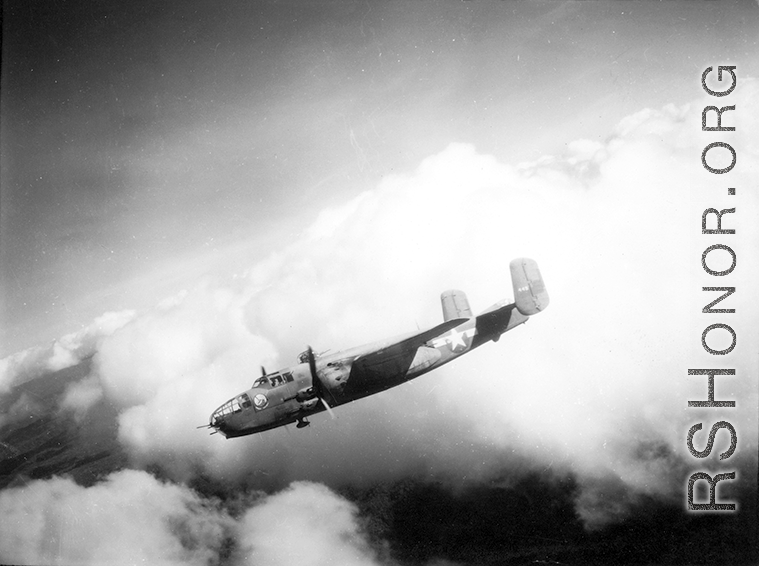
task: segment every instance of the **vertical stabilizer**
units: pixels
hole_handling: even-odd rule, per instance
[[[520,258],[510,261],[510,267],[515,302],[518,311],[525,316],[533,315],[546,309],[549,303],[549,298],[537,264],[534,260],[527,258]]]
[[[465,293],[459,290],[449,290],[441,293],[441,299],[444,321],[448,321],[453,319],[466,318],[472,317],[472,313]]]

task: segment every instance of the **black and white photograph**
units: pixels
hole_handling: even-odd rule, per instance
[[[0,88],[0,565],[394,566],[759,565],[759,83],[759,0],[188,0],[184,1],[6,0],[2,5]]]

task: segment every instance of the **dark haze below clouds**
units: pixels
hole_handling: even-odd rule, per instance
[[[573,511],[572,498],[577,487],[572,476],[557,478],[547,474],[533,473],[522,478],[512,487],[481,486],[460,492],[452,492],[439,484],[409,480],[390,485],[379,485],[365,491],[347,490],[341,492],[356,502],[368,523],[369,533],[390,543],[394,556],[403,563],[424,564],[437,559],[473,564],[711,564],[753,564],[759,557],[759,551],[750,543],[736,545],[736,541],[756,541],[756,489],[748,490],[740,499],[747,504],[740,513],[728,517],[690,515],[672,503],[646,497],[637,503],[630,517],[622,523],[594,532],[586,532]]]

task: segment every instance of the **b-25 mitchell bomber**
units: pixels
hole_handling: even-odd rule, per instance
[[[516,327],[547,307],[549,298],[536,261],[526,258],[518,258],[509,263],[515,302],[503,301],[495,304],[477,316],[472,315],[466,296],[462,291],[450,290],[441,294],[444,322],[428,330],[415,332],[390,339],[330,354],[316,355],[310,347],[298,357],[298,364],[267,375],[264,369],[250,389],[232,398],[213,412],[208,427],[228,438],[252,434],[293,423],[299,428],[309,425],[308,416],[327,410],[333,417],[332,408],[395,387],[445,364],[489,341],[497,342],[502,334]]]

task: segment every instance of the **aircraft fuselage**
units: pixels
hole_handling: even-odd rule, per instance
[[[532,259],[520,258],[510,263],[515,302],[502,301],[473,317],[465,294],[454,289],[441,294],[444,322],[428,330],[420,331],[326,355],[315,356],[310,348],[299,356],[299,364],[259,377],[250,388],[226,402],[211,415],[208,426],[228,438],[247,435],[297,422],[299,428],[308,424],[307,417],[399,385],[433,370],[490,341],[497,341],[503,333],[527,321],[529,317],[545,309],[549,301],[537,264]]]
[[[367,354],[382,350],[418,333],[411,333],[316,358],[317,370],[325,389],[325,401],[333,408],[402,384],[448,363],[488,341],[497,340],[503,332],[529,319],[513,309],[503,315],[504,329],[478,327],[478,317],[469,318],[460,324],[435,336],[410,353],[387,359],[360,372],[351,372],[354,362]],[[309,364],[304,362],[259,378],[251,388],[222,405],[211,417],[211,425],[228,438],[247,435],[294,423],[306,417],[327,410],[309,391],[312,383]]]

